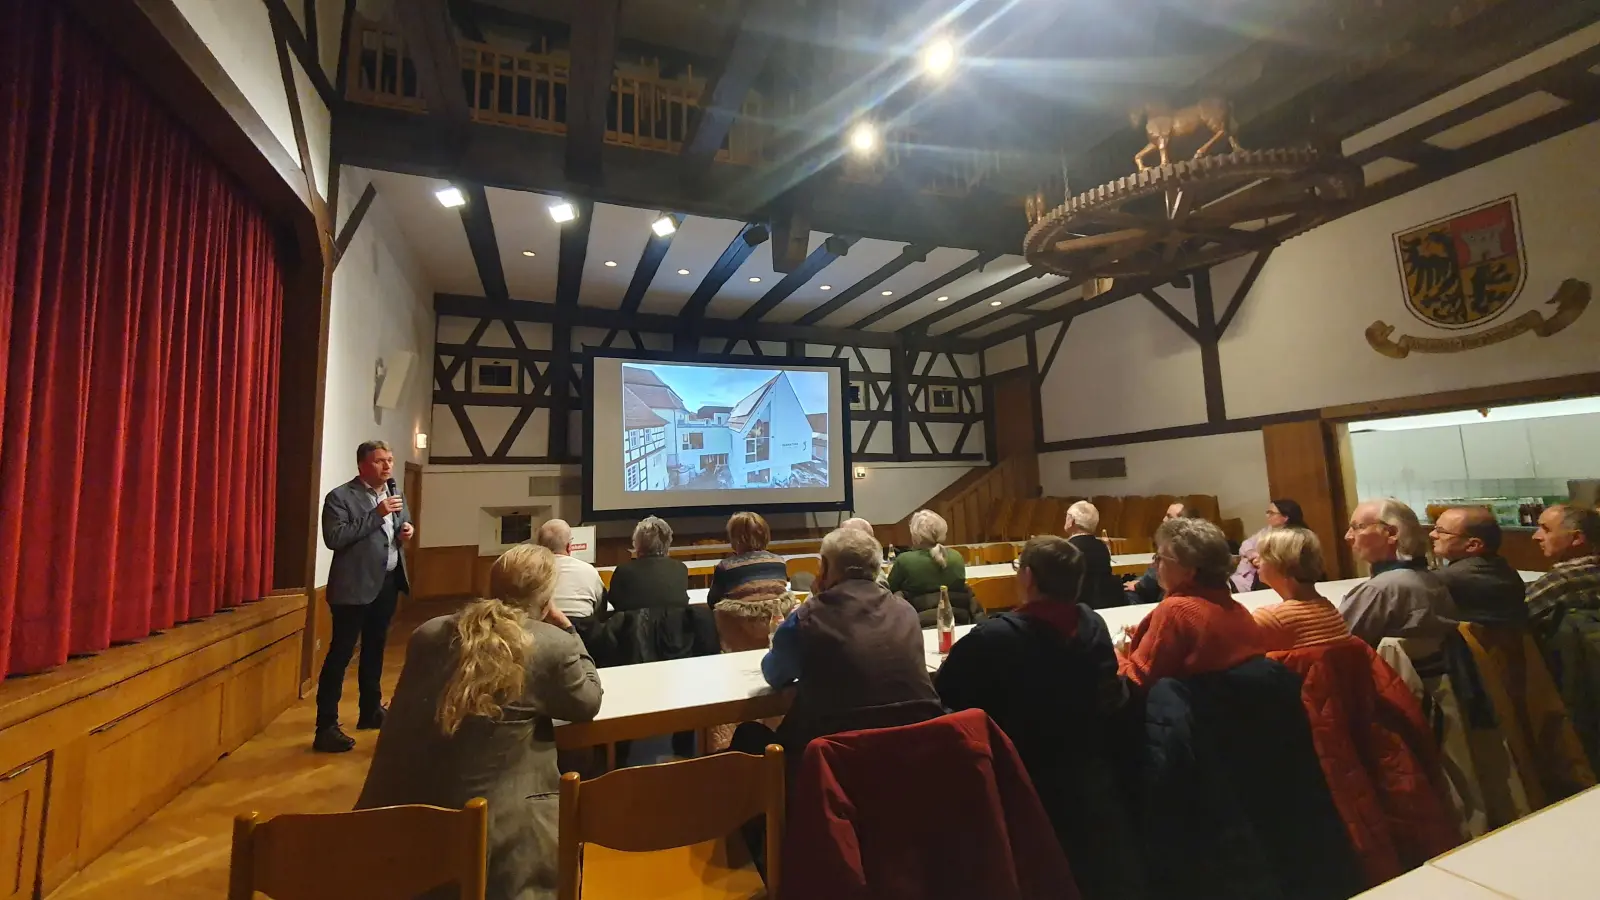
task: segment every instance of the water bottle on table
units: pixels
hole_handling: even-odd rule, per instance
[[[947,586],[941,586],[939,600],[936,615],[936,623],[938,634],[938,651],[941,656],[949,653],[953,644],[954,630],[954,617]]]

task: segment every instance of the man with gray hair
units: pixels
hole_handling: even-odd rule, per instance
[[[1096,507],[1086,500],[1079,500],[1068,507],[1064,524],[1065,537],[1082,555],[1084,566],[1084,578],[1080,601],[1096,609],[1126,605],[1126,593],[1112,571],[1111,560],[1108,548],[1095,534],[1099,527],[1100,515]]]
[[[875,536],[875,531],[873,526],[868,520],[858,517],[852,517],[840,523],[839,528],[844,529],[851,529]]]
[[[1427,566],[1428,537],[1411,508],[1395,498],[1363,502],[1352,512],[1346,537],[1356,558],[1370,565],[1371,578],[1352,589],[1340,603],[1340,611],[1352,634],[1375,646],[1386,637],[1408,638],[1407,653],[1426,678],[1425,665],[1433,663],[1445,636],[1455,630],[1459,616],[1447,586]]]
[[[759,723],[745,723],[736,731],[731,748],[757,753],[775,737],[795,765],[812,738],[843,731],[910,724],[939,716],[944,713],[927,671],[922,633],[915,610],[874,580],[883,563],[878,540],[858,530],[839,528],[822,539],[820,569],[812,594],[780,623],[761,667],[764,678],[774,689],[796,685],[792,705],[776,734]]]
[[[552,601],[573,623],[575,628],[579,627],[579,620],[589,620],[602,605],[605,588],[599,574],[593,565],[571,556],[572,528],[566,521],[557,518],[545,521],[535,534],[534,542],[548,549],[555,555],[556,579]]]
[[[1527,589],[1528,613],[1543,626],[1574,609],[1600,609],[1600,512],[1573,504],[1562,504],[1547,508],[1540,516],[1534,538],[1553,565],[1550,571]]]

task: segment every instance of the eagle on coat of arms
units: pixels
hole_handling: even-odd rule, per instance
[[[1497,317],[1512,305],[1523,287],[1525,268],[1515,196],[1511,196],[1399,233],[1393,237],[1409,309],[1422,321],[1439,328],[1458,329],[1482,325]]]

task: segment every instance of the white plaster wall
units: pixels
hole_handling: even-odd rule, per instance
[[[1262,434],[1257,431],[1041,454],[1039,460],[1041,483],[1047,496],[1140,495],[1216,494],[1223,518],[1241,517],[1248,533],[1258,525],[1269,498],[1267,470]],[[1071,477],[1069,462],[1076,459],[1124,457],[1127,464],[1127,478],[1074,481]]]
[[[335,272],[330,323],[323,433],[321,484],[323,494],[355,476],[354,448],[362,441],[379,438],[390,445],[396,458],[396,479],[402,478],[405,461],[426,462],[428,452],[415,450],[415,434],[430,430],[434,320],[431,289],[421,274],[380,192]],[[397,408],[379,411],[374,406],[374,368],[379,357],[391,360],[398,351],[415,354]],[[362,174],[346,168],[342,176],[340,221],[344,222],[364,186]],[[317,585],[325,584],[332,551],[318,543]]]
[[[990,375],[1027,365],[1026,340],[1020,337],[984,349],[984,364],[986,372]]]

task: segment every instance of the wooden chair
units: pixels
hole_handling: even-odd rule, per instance
[[[1011,515],[1016,502],[1015,498],[1007,496],[998,499],[990,505],[983,529],[983,537],[989,541],[1002,541],[1008,539],[1007,532]]]
[[[1018,551],[1015,545],[1011,543],[995,543],[988,544],[981,548],[982,554],[982,564],[995,564],[1008,563],[1017,558]]]
[[[598,571],[604,587],[609,588],[610,583],[614,570],[608,569]]]
[[[1100,514],[1100,529],[1112,535],[1126,535],[1127,531],[1123,523],[1123,498],[1114,496],[1101,495],[1092,497],[1090,502],[1096,507]]]
[[[802,573],[809,574],[814,579],[820,572],[820,556],[799,557],[786,560],[786,568],[789,579],[793,581],[796,575]]]
[[[969,585],[977,601],[986,613],[1000,611],[1016,607],[1019,603],[1017,580],[1013,577],[997,577],[970,581]]]
[[[262,821],[256,812],[241,814],[235,819],[229,880],[228,900],[252,900],[258,890],[274,900],[340,900],[351,897],[412,897],[449,882],[458,884],[460,900],[485,900],[488,815],[486,800],[476,797],[461,810],[412,805],[326,814],[286,814]]]
[[[563,774],[560,787],[559,900],[580,900],[598,900],[645,897],[749,897],[761,890],[761,879],[752,866],[719,872],[701,855],[655,852],[682,848],[692,849],[737,833],[741,824],[764,813],[766,824],[766,896],[778,896],[782,867],[781,851],[785,818],[785,773],[782,747],[768,744],[762,757],[736,752],[618,770],[586,782],[576,773]]]
[[[1063,530],[1066,506],[1056,497],[1044,497],[1039,499],[1035,509],[1028,537],[1043,535],[1060,535]]]

